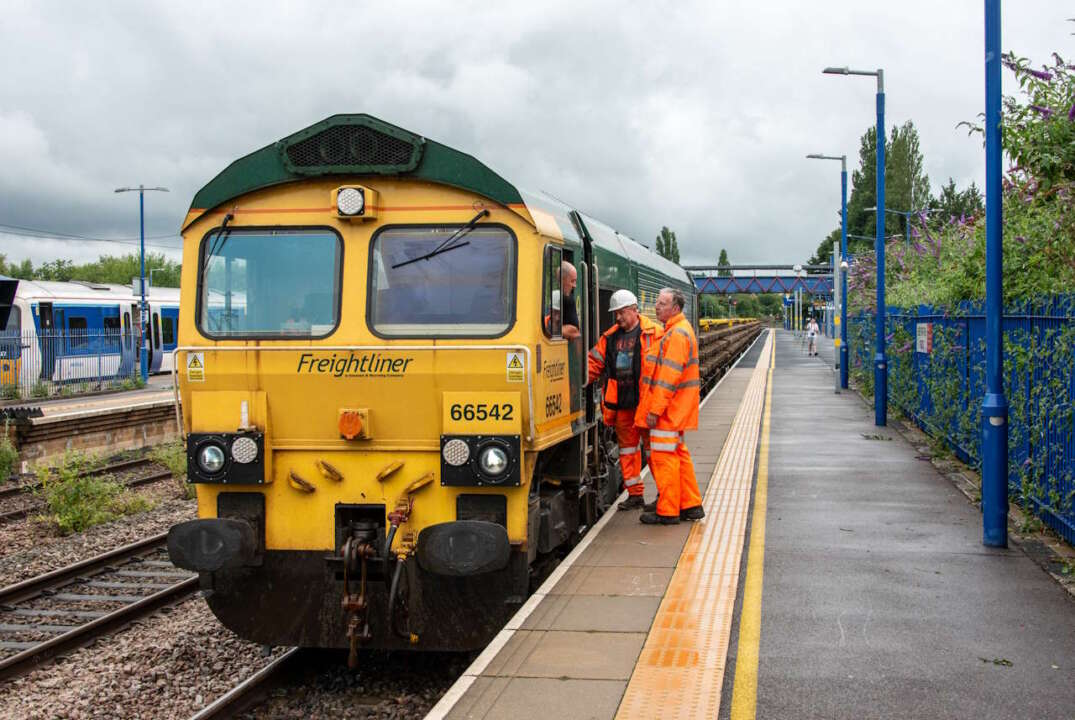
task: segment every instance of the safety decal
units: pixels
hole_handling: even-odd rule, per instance
[[[525,365],[522,353],[518,352],[508,352],[506,358],[506,378],[507,382],[524,382],[525,378]]]
[[[187,360],[186,369],[188,382],[205,382],[205,372],[204,353],[203,352],[192,353],[187,356]]]

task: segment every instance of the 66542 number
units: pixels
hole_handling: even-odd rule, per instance
[[[449,413],[452,420],[457,421],[463,420],[470,421],[483,421],[491,419],[496,420],[513,420],[514,406],[509,403],[455,403],[450,406]]]

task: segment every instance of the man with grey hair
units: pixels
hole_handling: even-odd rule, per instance
[[[650,465],[659,494],[656,503],[640,516],[641,522],[648,524],[678,524],[681,519],[698,520],[705,516],[691,457],[683,438],[684,431],[697,429],[700,397],[700,385],[698,345],[692,326],[683,313],[687,298],[681,290],[665,288],[659,292],[655,307],[658,319],[664,323],[665,329],[654,354],[652,348],[646,359],[653,363],[653,371],[641,379],[641,396],[635,419],[636,425],[650,429]]]
[[[575,299],[574,290],[577,284],[577,270],[569,261],[563,261],[561,265],[562,309],[562,336],[566,339],[571,340],[580,337],[579,321]]]

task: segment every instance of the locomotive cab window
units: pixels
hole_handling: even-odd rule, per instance
[[[328,229],[278,229],[240,229],[210,232],[202,241],[201,269],[197,318],[199,328],[206,336],[215,338],[244,337],[326,337],[338,324],[342,244],[339,235]]]
[[[563,253],[559,247],[546,246],[543,268],[542,326],[546,336],[553,339],[560,339],[562,335],[562,313],[564,300],[562,296],[561,269]]]
[[[458,226],[390,227],[379,231],[371,244],[368,317],[371,330],[381,337],[494,337],[505,334],[513,324],[516,277],[516,244],[514,236],[504,227],[479,225],[465,232]]]

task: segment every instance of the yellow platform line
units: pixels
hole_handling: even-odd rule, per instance
[[[768,476],[772,396],[772,376],[775,359],[774,351],[769,367],[765,406],[758,452],[758,469],[746,573],[739,629],[736,664],[730,713],[731,720],[752,720],[756,717],[757,683],[761,627],[761,604],[762,600]]]
[[[703,498],[707,518],[693,525],[615,717],[619,718],[716,718],[719,706],[754,473],[754,462],[773,349],[773,334],[768,335]]]

